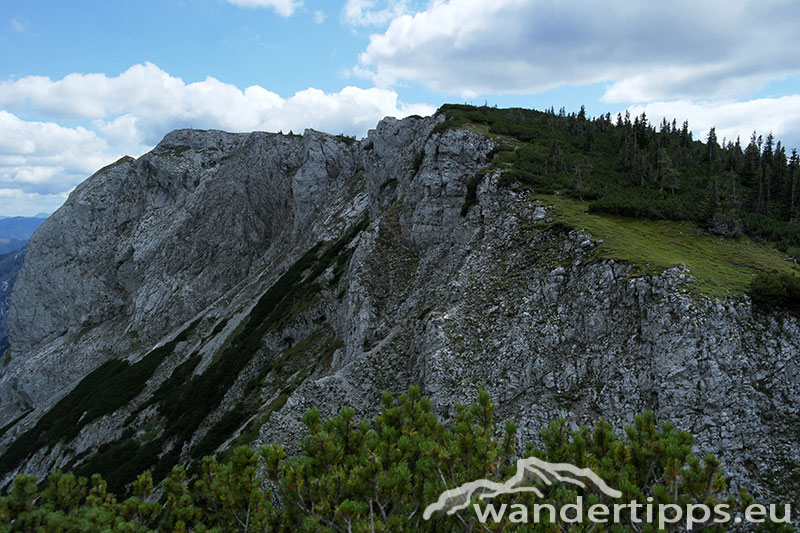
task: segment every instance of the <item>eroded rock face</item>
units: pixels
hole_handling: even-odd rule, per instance
[[[18,274],[23,264],[27,249],[24,247],[21,249],[7,253],[0,253],[0,354],[4,353],[8,345],[8,338],[6,334],[6,323],[11,294]]]
[[[472,402],[481,386],[489,390],[503,417],[516,419],[522,440],[535,440],[544,424],[559,416],[581,425],[603,417],[619,428],[645,408],[697,435],[698,448],[717,452],[734,479],[764,494],[794,495],[800,484],[792,475],[800,460],[797,363],[800,352],[800,329],[794,317],[754,313],[747,300],[710,301],[687,292],[692,273],[678,267],[656,276],[634,277],[630,265],[595,259],[598,242],[592,235],[549,227],[549,206],[532,203],[525,193],[497,188],[497,176],[486,176],[477,187],[477,203],[462,216],[468,181],[487,163],[493,141],[463,129],[434,132],[436,118],[384,119],[364,140],[357,142],[309,131],[302,136],[186,131],[171,132],[152,152],[137,160],[125,159],[84,182],[34,236],[14,297],[9,323],[13,355],[0,380],[0,400],[6,422],[34,408],[5,439],[7,443],[26,428],[81,377],[110,357],[138,358],[197,319],[200,325],[154,375],[140,396],[128,406],[85,427],[74,441],[35,454],[24,467],[38,475],[119,436],[125,420],[193,352],[203,357],[195,373],[207,368],[259,298],[294,261],[318,242],[336,240],[368,212],[370,224],[347,245],[351,258],[337,275],[334,264],[321,275],[323,289],[311,300],[291,308],[286,320],[266,332],[256,355],[183,452],[183,458],[214,421],[244,398],[255,375],[260,381],[261,415],[271,414],[255,442],[279,441],[291,447],[303,433],[300,418],[307,408],[319,405],[328,416],[347,403],[366,417],[377,411],[381,391],[401,392],[418,383],[445,418],[458,402]],[[287,354],[307,340],[336,338],[330,359],[302,368],[311,353],[299,355],[298,371],[260,373],[259,366]],[[145,411],[134,422],[158,421],[157,413]]]
[[[456,404],[473,402],[480,387],[489,389],[501,417],[517,421],[520,441],[539,441],[539,431],[558,416],[575,425],[590,425],[602,417],[618,429],[633,422],[634,416],[647,409],[696,436],[696,449],[717,452],[734,487],[740,483],[756,494],[796,498],[786,487],[795,486],[794,470],[785,466],[800,463],[800,451],[796,443],[800,389],[797,378],[800,331],[796,319],[787,316],[755,314],[745,301],[711,302],[686,291],[692,275],[686,268],[673,268],[658,276],[631,277],[631,265],[590,259],[597,241],[579,230],[568,233],[536,228],[546,220],[545,207],[532,205],[524,196],[498,190],[490,178],[479,193],[480,202],[453,231],[425,226],[415,235],[412,223],[406,235],[387,218],[358,249],[363,254],[351,278],[350,308],[339,311],[356,335],[331,375],[307,381],[262,431],[261,444],[278,440],[289,446],[304,433],[298,419],[310,406],[327,405],[331,417],[339,404],[355,405],[364,416],[373,413],[380,390],[404,391],[411,384],[420,384],[444,417],[454,412]],[[441,196],[439,214],[454,207]],[[435,246],[425,237],[438,231],[441,237]]]
[[[33,235],[29,261],[20,274],[8,318],[8,331],[13,343],[11,365],[0,380],[0,397],[4,404],[18,402],[34,408],[109,357],[122,352],[114,344],[130,345],[132,341],[155,340],[190,318],[294,244],[309,242],[315,235],[305,233],[315,222],[320,206],[336,200],[345,178],[351,177],[357,164],[352,152],[326,135],[309,131],[305,136],[285,136],[265,133],[231,134],[215,131],[178,130],[167,135],[155,149],[138,160],[125,158],[95,174],[76,189],[65,204]],[[325,154],[325,146],[335,156],[336,174],[325,171],[333,158]]]

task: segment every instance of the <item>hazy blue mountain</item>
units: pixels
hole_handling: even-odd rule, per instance
[[[31,217],[21,217],[24,218],[32,218],[45,219],[50,216],[51,213],[41,212],[34,215]],[[13,218],[12,216],[2,215],[0,215],[0,220],[11,218]]]
[[[0,217],[0,254],[10,253],[23,247],[31,237],[33,233],[41,224],[45,220],[47,215],[42,213],[33,217]]]
[[[0,220],[0,238],[26,240],[30,238],[33,233],[46,218],[38,217],[10,217]]]
[[[7,254],[12,252],[18,250],[23,247],[27,244],[27,240],[13,239],[8,239],[0,238],[0,254]]]

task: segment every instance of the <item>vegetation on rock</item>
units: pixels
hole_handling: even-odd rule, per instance
[[[729,504],[732,516],[753,501],[746,493],[732,494],[727,489],[717,459],[710,454],[701,459],[692,454],[692,436],[665,423],[657,424],[652,413],[645,412],[619,437],[605,421],[572,431],[559,419],[542,431],[543,448],[528,444],[523,451],[517,449],[514,424],[508,421],[501,432],[487,391],[481,391],[475,405],[458,407],[453,420],[445,425],[432,413],[430,402],[414,387],[397,399],[385,393],[381,412],[372,420],[356,421],[353,410],[345,407],[332,419],[322,421],[318,409],[309,410],[304,419],[309,435],[300,442],[300,454],[291,457],[278,445],[263,447],[257,452],[246,446],[236,448],[224,464],[211,457],[204,458],[199,473],[191,480],[183,466],[176,466],[155,491],[150,471],[138,474],[125,500],[111,493],[101,476],[81,477],[54,471],[40,487],[32,476],[19,476],[9,494],[0,499],[0,531],[309,531],[332,532],[355,531],[426,531],[501,530],[510,524],[481,524],[469,508],[450,515],[439,512],[426,521],[422,512],[443,491],[477,479],[505,480],[513,475],[517,458],[535,456],[550,462],[567,462],[592,469],[609,485],[622,491],[622,499],[674,504],[685,510],[692,504]],[[502,503],[548,503],[558,506],[573,502],[580,494],[589,505],[609,500],[598,488],[555,483],[538,499],[531,491],[500,496]],[[555,523],[540,523],[537,530],[558,531],[565,527],[587,531],[592,525]],[[622,523],[611,526],[612,531],[641,530],[624,514]],[[722,531],[727,524],[707,524],[708,529]],[[764,524],[769,529],[779,529],[784,524]]]
[[[583,213],[612,215],[637,219],[666,220],[691,223],[704,232],[731,240],[732,246],[740,246],[736,238],[745,233],[751,239],[766,241],[774,249],[798,261],[800,254],[800,157],[795,149],[788,155],[786,148],[770,134],[765,138],[754,133],[745,147],[739,139],[718,139],[713,127],[704,142],[694,139],[686,121],[682,125],[664,120],[657,128],[644,115],[636,117],[618,115],[615,120],[608,114],[592,119],[582,110],[577,113],[515,109],[501,109],[448,104],[439,109],[446,117],[433,131],[441,133],[452,128],[467,127],[493,137],[498,144],[491,154],[493,164],[470,180],[462,214],[477,202],[475,192],[478,181],[492,172],[499,172],[502,186],[518,184],[532,189],[539,198],[560,196],[584,203]],[[733,274],[733,283],[713,279],[713,267],[703,287],[704,292],[714,295],[749,293],[764,307],[794,308],[797,304],[790,290],[781,292],[786,296],[773,299],[760,298],[748,288],[755,275],[776,271],[774,279],[787,288],[792,284],[787,263],[745,260],[746,279],[741,281],[741,271]],[[737,270],[737,265],[726,260],[722,271]],[[694,228],[686,227],[686,239],[691,240]],[[756,291],[763,285],[763,280],[755,282]],[[580,226],[584,219],[571,221]]]
[[[310,305],[326,286],[335,286],[349,262],[352,252],[347,246],[367,225],[366,219],[357,224],[338,240],[328,244],[319,243],[300,258],[260,298],[241,327],[202,373],[193,375],[201,357],[194,354],[181,363],[147,400],[134,408],[125,425],[128,429],[117,439],[103,445],[79,464],[75,471],[86,476],[102,471],[110,490],[120,493],[143,469],[150,468],[156,481],[163,479],[180,459],[182,449],[189,443],[191,457],[197,459],[216,450],[240,427],[258,412],[260,407],[260,382],[269,371],[278,371],[294,354],[300,364],[312,367],[329,357],[340,345],[331,331],[326,331],[309,352],[300,354],[287,350],[282,359],[271,364],[263,361],[258,377],[247,386],[245,397],[231,409],[224,412],[199,441],[192,443],[192,438],[206,418],[218,408],[227,392],[261,348],[261,340],[266,333],[286,323]],[[71,440],[90,422],[126,406],[141,392],[160,363],[173,352],[176,343],[186,340],[198,324],[197,319],[170,342],[154,350],[140,361],[131,365],[116,359],[106,362],[91,373],[39,420],[35,426],[18,437],[0,457],[0,472],[9,472],[40,448]],[[156,429],[152,431],[134,431],[136,417],[149,406],[156,406],[157,422],[149,421]],[[303,379],[289,380],[288,372],[280,396],[284,400]],[[193,472],[201,465],[197,462],[189,465]],[[331,277],[323,281],[323,275],[330,268]],[[309,368],[304,368],[300,377],[305,378]],[[244,431],[252,438],[252,427]]]
[[[764,306],[768,307],[775,306],[786,308],[796,316],[800,316],[800,278],[791,274],[783,273],[761,273],[754,278],[750,287],[750,294],[754,303],[758,306]]]

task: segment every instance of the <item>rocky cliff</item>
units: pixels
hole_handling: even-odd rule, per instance
[[[13,295],[8,324],[11,348],[0,382],[4,453],[0,460],[5,484],[20,470],[42,475],[53,467],[96,468],[112,464],[110,477],[124,483],[127,473],[113,459],[125,456],[137,467],[162,471],[178,460],[191,460],[234,443],[297,442],[305,409],[317,405],[327,414],[348,403],[364,416],[375,412],[381,390],[401,391],[419,383],[443,418],[485,386],[505,417],[518,421],[521,439],[535,440],[544,423],[560,415],[578,424],[604,417],[618,428],[646,408],[696,435],[698,447],[718,453],[728,474],[758,494],[797,498],[798,430],[800,327],[792,316],[754,311],[747,297],[712,299],[691,291],[693,274],[682,266],[643,276],[630,264],[608,258],[598,237],[563,225],[548,204],[534,201],[527,191],[498,186],[498,176],[477,174],[489,162],[494,141],[472,130],[436,128],[442,117],[402,119],[385,119],[361,141],[306,130],[303,136],[187,130],[172,132],[148,155],[121,160],[89,177],[34,235]]]
[[[22,266],[26,252],[26,247],[9,253],[0,254],[0,355],[2,355],[8,346],[8,338],[6,332],[6,324],[11,295],[18,273]]]

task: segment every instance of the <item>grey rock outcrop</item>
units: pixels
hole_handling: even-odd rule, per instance
[[[8,347],[8,338],[6,332],[6,324],[11,295],[16,279],[24,261],[26,253],[26,248],[24,248],[8,253],[0,254],[0,355],[2,355]]]
[[[687,291],[692,273],[679,266],[657,275],[633,276],[631,265],[595,257],[602,242],[587,233],[552,227],[549,206],[532,202],[526,193],[498,187],[496,174],[483,177],[477,188],[477,202],[462,215],[468,181],[487,164],[493,141],[469,130],[433,130],[440,118],[385,119],[360,142],[307,130],[303,137],[182,130],[169,134],[152,152],[136,160],[125,159],[89,178],[35,234],[12,301],[8,327],[12,342],[10,362],[0,378],[0,401],[4,423],[28,412],[4,438],[7,446],[89,371],[110,358],[138,359],[179,332],[191,330],[131,404],[86,425],[72,441],[35,452],[23,468],[40,475],[121,436],[125,424],[160,420],[154,409],[137,410],[178,365],[199,354],[195,375],[205,372],[247,320],[257,300],[314,244],[337,240],[368,213],[369,225],[346,243],[347,259],[321,269],[313,298],[297,303],[261,337],[257,352],[180,453],[184,458],[222,416],[256,393],[262,407],[239,425],[264,417],[256,443],[279,441],[291,447],[303,431],[300,419],[307,407],[320,406],[326,415],[347,403],[366,416],[376,412],[381,390],[400,392],[419,383],[444,418],[458,402],[471,402],[481,386],[488,389],[504,417],[516,419],[522,440],[537,440],[539,430],[557,415],[579,425],[603,417],[619,428],[646,408],[697,436],[697,447],[718,453],[732,479],[762,494],[795,498],[800,485],[792,474],[800,459],[798,439],[800,325],[790,315],[755,313],[746,298],[713,301]]]
[[[119,350],[111,345],[121,343],[123,349],[141,339],[156,339],[187,320],[284,251],[289,241],[309,242],[313,234],[303,234],[315,224],[319,204],[335,201],[340,191],[335,178],[324,171],[327,165],[340,166],[339,175],[353,174],[354,158],[342,152],[334,162],[325,156],[325,146],[333,142],[329,136],[313,132],[294,137],[262,133],[232,134],[215,131],[178,130],[166,136],[153,151],[138,160],[125,158],[95,174],[76,189],[62,208],[52,215],[32,238],[29,266],[21,271],[8,319],[9,334],[13,340],[12,363],[0,380],[0,396],[4,404],[16,401],[26,407],[37,406]],[[42,365],[36,353],[44,353],[48,363]]]

